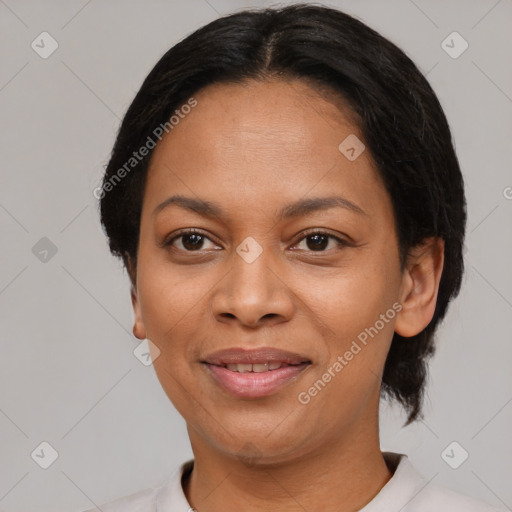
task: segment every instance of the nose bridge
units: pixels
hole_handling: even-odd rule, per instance
[[[249,297],[252,295],[257,296],[265,295],[268,299],[272,291],[273,284],[270,275],[274,275],[272,271],[273,264],[272,261],[273,257],[271,249],[267,246],[263,247],[257,242],[253,238],[247,239],[238,246],[236,250],[236,255],[233,256],[233,266],[231,274],[231,291]]]
[[[232,255],[232,267],[220,284],[219,288],[216,292],[212,305],[214,314],[218,319],[235,318],[242,323],[253,326],[257,324],[265,317],[269,319],[279,317],[280,321],[289,317],[292,311],[292,302],[285,283],[278,277],[274,252],[268,243],[258,242],[254,237],[248,237],[241,242]]]

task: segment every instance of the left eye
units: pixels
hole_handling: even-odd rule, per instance
[[[328,233],[322,232],[314,232],[308,234],[301,239],[299,243],[305,242],[308,248],[304,250],[309,250],[315,252],[323,252],[327,249],[329,245],[329,241],[332,240],[335,242],[334,246],[342,246],[347,245],[345,241],[340,238]]]

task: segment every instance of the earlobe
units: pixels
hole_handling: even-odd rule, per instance
[[[425,239],[422,244],[412,248],[408,255],[407,261],[402,276],[402,282],[400,298],[402,309],[397,316],[395,327],[395,332],[404,337],[414,336],[420,332],[429,324],[433,317],[436,305],[438,292],[444,263],[444,241],[440,238],[433,237]]]

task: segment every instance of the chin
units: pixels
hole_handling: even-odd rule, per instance
[[[207,443],[216,451],[224,453],[228,457],[235,458],[248,466],[273,466],[291,461],[304,456],[315,449],[314,437],[318,427],[309,432],[302,421],[302,427],[294,422],[284,425],[283,416],[272,418],[272,427],[263,428],[255,423],[241,425],[224,421],[221,417],[217,417],[219,429],[212,430],[212,424],[218,424],[210,421],[210,424],[192,425],[193,430],[199,434],[200,442],[194,434],[191,435],[191,442],[198,441],[203,444]]]

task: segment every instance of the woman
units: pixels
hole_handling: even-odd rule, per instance
[[[470,511],[494,510],[484,503],[424,481],[404,455],[380,452],[377,408],[381,394],[397,401],[405,407],[409,423],[420,418],[428,357],[434,352],[434,332],[460,287],[463,270],[462,252],[466,219],[463,181],[445,116],[428,82],[401,50],[359,21],[339,11],[318,6],[296,5],[283,8],[242,12],[213,21],[171,48],[148,75],[124,118],[100,190],[102,222],[113,254],[122,258],[131,279],[135,337],[148,341],[158,378],[171,401],[185,419],[195,459],[182,464],[168,482],[102,506],[103,511],[215,511],[219,510]]]

